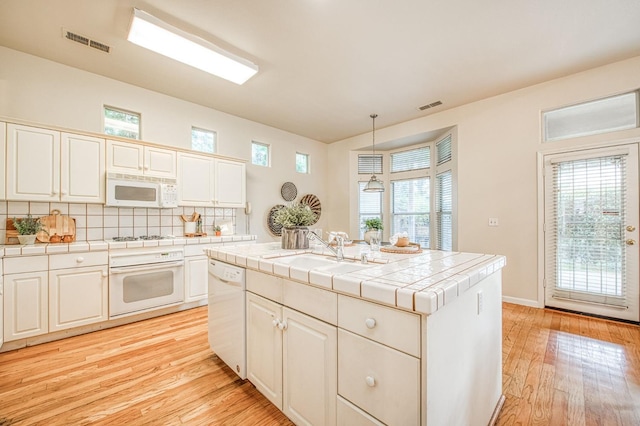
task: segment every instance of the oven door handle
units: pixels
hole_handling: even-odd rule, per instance
[[[184,261],[177,261],[173,262],[156,263],[148,265],[140,266],[118,267],[110,267],[110,274],[119,274],[133,272],[148,271],[162,269],[167,269],[173,267],[180,267],[184,266]]]

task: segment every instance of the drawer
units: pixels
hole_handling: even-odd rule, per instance
[[[30,256],[12,257],[3,259],[4,269],[4,274],[13,274],[40,271],[48,271],[49,262],[47,254],[42,256]]]
[[[339,396],[337,398],[337,426],[384,426],[383,424],[368,414],[344,399]]]
[[[384,423],[391,425],[418,425],[420,421],[420,361],[416,358],[343,330],[338,329],[338,394]]]
[[[402,311],[365,301],[342,295],[338,296],[338,326],[364,337],[389,346],[420,358],[421,338],[420,327],[421,319],[420,315]]]
[[[286,280],[284,280],[284,305],[336,326],[337,322],[337,294],[332,292],[308,285]]]
[[[246,286],[247,290],[281,304],[283,303],[283,286],[282,279],[274,276],[248,269],[246,271]]]
[[[100,265],[108,265],[108,251],[98,251],[96,252],[90,252],[74,253],[50,255],[49,264],[51,270],[93,266]]]

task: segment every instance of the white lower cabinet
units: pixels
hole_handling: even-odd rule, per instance
[[[4,259],[4,324],[4,338],[5,342],[44,334],[48,332],[48,295],[47,256],[33,256],[20,258]]]
[[[254,294],[247,292],[247,364],[248,378],[256,387],[265,396],[297,425],[334,425],[336,420],[337,374],[337,328],[334,326]]]
[[[204,255],[198,256],[185,257],[185,302],[189,302],[201,300],[207,298],[208,288],[207,289],[208,279],[208,257]]]
[[[49,271],[49,332],[67,329],[108,320],[108,271],[106,265],[92,266]]]

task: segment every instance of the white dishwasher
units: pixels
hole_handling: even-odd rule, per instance
[[[227,264],[213,259],[208,259],[208,336],[211,349],[242,379],[246,379],[246,361],[245,294],[246,290],[245,279],[245,269]]]

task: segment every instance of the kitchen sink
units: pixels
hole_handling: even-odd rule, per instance
[[[307,269],[313,269],[324,266],[329,266],[337,264],[336,260],[325,256],[308,254],[310,255],[297,255],[275,259],[274,258],[274,262],[277,263],[285,264],[289,266]]]
[[[342,262],[336,262],[332,265],[315,268],[315,270],[331,273],[332,275],[341,274],[352,272],[368,268],[376,264],[365,264],[347,261],[348,262]]]

